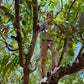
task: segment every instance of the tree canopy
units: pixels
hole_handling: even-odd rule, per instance
[[[3,84],[12,84],[10,83],[17,84],[39,84],[41,79],[41,68],[40,49],[40,34],[38,34],[38,29],[40,24],[46,21],[47,21],[47,13],[51,11],[53,12],[54,16],[53,24],[57,27],[56,29],[54,41],[56,42],[58,58],[59,67],[60,65],[62,66],[60,70],[56,73],[52,75],[50,73],[48,76],[48,80],[46,81],[50,82],[45,84],[53,84],[57,83],[62,84],[83,84],[84,82],[84,69],[83,71],[84,65],[84,50],[83,52],[84,46],[84,0],[0,0],[0,83]],[[48,51],[47,62],[47,71],[50,71],[51,67],[51,53],[52,52]],[[50,36],[50,31],[52,30],[49,30],[49,34]],[[61,39],[58,38],[61,37]]]

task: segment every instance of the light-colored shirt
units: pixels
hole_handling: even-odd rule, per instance
[[[42,40],[52,40],[53,42],[53,39],[56,35],[56,29],[55,25],[53,25],[49,24],[48,20],[47,22],[42,23],[40,27],[40,29],[41,35],[40,35]]]

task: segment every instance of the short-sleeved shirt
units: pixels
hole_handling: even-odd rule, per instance
[[[49,24],[48,20],[47,22],[42,23],[40,27],[40,29],[41,35],[40,35],[42,40],[48,40],[53,41],[53,39],[56,35],[55,36],[56,30],[55,32],[56,28],[55,25],[53,25]]]

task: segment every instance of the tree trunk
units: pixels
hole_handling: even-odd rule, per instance
[[[48,84],[58,84],[58,81],[53,81]]]
[[[27,69],[25,67],[24,69],[24,78],[23,76],[24,81],[23,79],[23,84],[29,84],[29,74]]]

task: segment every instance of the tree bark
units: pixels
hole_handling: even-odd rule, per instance
[[[38,7],[37,0],[32,0],[33,4],[34,4],[33,7],[33,33],[30,49],[29,47],[29,51],[26,57],[26,59],[25,64],[27,68],[24,68],[24,84],[29,84],[29,75],[31,71],[30,70],[29,66],[31,61],[31,57],[32,57],[35,46],[37,38],[38,32],[37,33],[37,29],[38,15]]]
[[[57,84],[57,83],[63,76],[72,74],[77,72],[84,68],[84,53],[80,55],[73,63],[69,64],[68,63],[65,67],[61,67],[58,72],[57,72],[54,74],[50,76],[48,83],[45,84]]]
[[[22,42],[21,33],[19,20],[19,0],[15,0],[15,12],[16,22],[17,34],[17,38],[19,49],[19,53],[20,65],[21,66],[23,67],[23,51]]]
[[[27,69],[25,67],[24,70],[24,75],[23,80],[24,78],[23,84],[29,84],[29,74]]]
[[[27,60],[29,60],[30,61],[33,54],[34,49],[36,42],[38,33],[37,30],[38,17],[38,5],[37,0],[32,0],[33,4],[34,2],[33,9],[33,35],[31,43],[30,50],[27,56]]]

